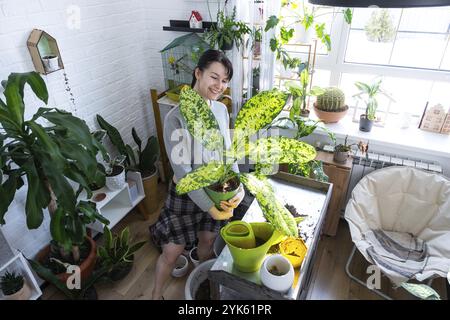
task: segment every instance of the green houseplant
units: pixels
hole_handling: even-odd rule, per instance
[[[98,247],[99,264],[105,267],[108,269],[106,276],[112,280],[117,281],[122,279],[131,271],[134,260],[134,254],[146,243],[145,241],[132,244],[130,244],[130,232],[128,227],[127,227],[121,231],[120,235],[114,237],[109,228],[105,226],[103,234],[105,238],[104,245]]]
[[[0,180],[0,223],[5,224],[4,216],[14,198],[15,192],[25,184],[23,177],[26,177],[28,186],[25,207],[26,221],[29,229],[39,228],[43,220],[43,209],[48,208],[50,215],[50,229],[53,247],[47,247],[42,253],[42,258],[51,252],[59,260],[63,260],[72,264],[80,264],[83,278],[92,271],[96,257],[95,242],[87,236],[86,225],[97,220],[105,224],[110,223],[96,211],[95,203],[77,198],[84,189],[88,199],[93,195],[89,187],[98,170],[96,156],[99,151],[104,153],[104,149],[90,132],[84,121],[65,111],[54,108],[41,108],[28,120],[24,120],[24,88],[27,83],[38,98],[47,105],[48,95],[45,83],[37,72],[28,73],[13,73],[9,75],[8,80],[3,82],[5,100],[0,99],[0,124],[2,128],[0,135],[0,173],[7,177],[5,181]],[[75,191],[68,179],[77,184],[79,188]],[[51,125],[44,127],[41,123],[46,120]]]
[[[396,30],[393,19],[390,15],[388,9],[383,8],[372,12],[371,16],[364,28],[366,36],[369,41],[376,42],[384,42],[382,43],[392,42],[396,34]]]
[[[230,150],[223,150],[224,142],[223,137],[219,131],[217,122],[205,101],[200,95],[187,86],[182,91],[180,99],[180,110],[187,123],[188,130],[206,149],[218,151],[222,156],[222,161],[212,161],[189,173],[178,182],[176,189],[179,194],[184,194],[188,192],[213,185],[219,182],[224,185],[234,179],[244,184],[247,188],[256,198],[266,219],[278,230],[283,234],[293,236],[298,236],[297,224],[288,210],[277,200],[270,184],[264,176],[268,169],[279,163],[300,163],[312,160],[316,154],[315,149],[306,143],[284,137],[274,137],[260,138],[255,141],[249,141],[249,137],[272,123],[275,118],[282,110],[289,95],[276,89],[268,91],[263,91],[254,96],[245,103],[237,115],[234,134]],[[256,172],[235,174],[231,169],[233,163],[247,156],[256,163]]]
[[[366,83],[358,81],[354,84],[360,91],[353,96],[364,102],[366,106],[365,113],[360,116],[360,121],[359,130],[366,132],[370,132],[372,128],[373,123],[376,119],[376,113],[378,106],[378,95],[382,94],[391,100],[393,100],[392,97],[381,88],[382,79],[373,81],[372,83]]]
[[[215,48],[216,46],[223,51],[232,49],[234,44],[238,49],[244,44],[244,35],[252,35],[252,30],[244,22],[236,20],[236,7],[234,7],[231,16],[227,16],[223,10],[218,10],[217,15],[217,23],[212,25],[212,27],[205,33],[204,38],[210,44],[211,48]]]
[[[156,211],[158,204],[155,200],[157,196],[157,188],[158,178],[155,164],[159,156],[159,147],[156,137],[150,136],[147,141],[145,146],[143,146],[142,141],[138,135],[134,127],[132,129],[132,136],[138,148],[136,157],[132,147],[124,142],[122,137],[118,130],[98,114],[96,117],[99,124],[102,129],[105,130],[112,143],[116,148],[119,153],[126,156],[124,163],[126,170],[137,171],[141,173],[146,198],[139,204],[139,209],[142,215],[148,219],[152,215],[154,220],[157,216]]]
[[[31,291],[27,284],[23,275],[12,272],[6,271],[0,278],[0,288],[3,294],[7,300],[27,300],[31,295]]]
[[[286,44],[295,39],[296,42],[305,43],[311,41],[303,36],[310,33],[309,31],[313,29],[317,37],[326,47],[329,52],[331,49],[331,38],[329,33],[327,33],[325,23],[319,23],[317,18],[332,13],[330,12],[325,12],[323,7],[317,6],[312,6],[305,4],[305,1],[291,0],[282,0],[282,7],[286,8],[289,12],[289,16],[294,18],[294,20],[288,24],[284,23],[284,17],[270,16],[266,22],[265,30],[266,32],[280,24],[284,24],[279,28],[279,32],[270,41],[271,50],[276,53],[277,59],[283,62],[288,61],[292,59],[283,47]],[[351,24],[352,18],[352,10],[349,8],[344,8],[341,11],[347,24]],[[293,28],[296,26],[301,28]]]

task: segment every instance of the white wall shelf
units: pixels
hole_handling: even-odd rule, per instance
[[[31,269],[26,260],[20,252],[17,252],[10,260],[0,267],[0,276],[2,276],[6,271],[13,272],[17,274],[21,274],[24,278],[25,283],[28,285],[31,291],[31,297],[27,300],[35,300],[41,296],[42,292]],[[0,300],[6,300],[6,299],[1,290],[0,291]]]

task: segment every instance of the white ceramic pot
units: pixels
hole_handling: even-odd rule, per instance
[[[174,268],[171,273],[173,277],[182,277],[187,274],[188,268],[188,260],[184,255],[180,255],[177,260]]]
[[[106,176],[106,185],[111,191],[123,189],[122,188],[126,182],[125,177],[125,170],[122,166],[122,171],[118,174],[114,176]]]
[[[288,259],[279,254],[273,254],[275,255],[268,256],[263,263],[260,269],[260,278],[262,283],[267,287],[273,290],[281,292],[286,292],[292,287],[294,279],[294,270],[292,265]]]
[[[197,267],[199,265],[200,261],[198,257],[197,248],[198,247],[194,247],[190,250],[189,255],[190,259],[194,266],[195,267]],[[195,250],[195,253],[197,257],[196,259],[193,255],[194,253],[194,252]]]

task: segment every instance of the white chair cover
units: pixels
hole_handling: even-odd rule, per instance
[[[358,249],[370,263],[374,263],[366,251],[372,244],[364,235],[371,230],[379,230],[405,233],[409,233],[418,238],[425,241],[428,247],[429,257],[424,269],[415,275],[416,280],[422,281],[434,275],[445,277],[450,268],[450,180],[443,176],[408,167],[391,167],[377,170],[365,176],[355,187],[346,208],[345,217],[349,224],[352,239]],[[394,283],[398,284],[404,280],[388,274],[387,275]]]

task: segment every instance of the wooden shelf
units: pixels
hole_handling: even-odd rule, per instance
[[[208,22],[204,21],[203,24],[203,28],[190,28],[189,21],[187,20],[170,20],[170,26],[163,26],[163,30],[168,31],[189,32],[199,33],[203,33],[213,25],[217,24],[214,22]]]

